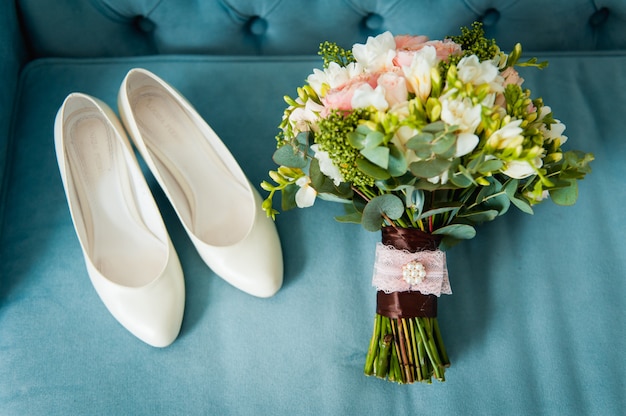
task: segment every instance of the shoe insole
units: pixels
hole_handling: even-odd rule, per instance
[[[119,142],[114,129],[99,112],[78,112],[70,116],[66,123],[68,130],[66,145],[69,175],[73,178],[78,206],[84,222],[85,244],[92,261],[101,274],[118,284],[133,287],[143,286],[151,281],[162,272],[167,256],[167,246],[146,226],[138,212],[133,186],[129,177],[129,170],[123,152],[123,145]]]
[[[184,108],[164,91],[147,86],[133,92],[132,105],[135,119],[147,148],[170,195],[170,200],[188,229],[205,243],[216,246],[227,246],[237,243],[247,235],[254,219],[252,195],[248,187],[241,182],[226,165],[216,149],[211,144],[205,135],[213,135],[212,131],[202,131]]]

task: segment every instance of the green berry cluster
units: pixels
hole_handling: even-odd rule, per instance
[[[369,119],[369,111],[364,109],[357,109],[348,113],[337,111],[331,112],[328,117],[320,119],[319,124],[319,131],[315,135],[315,142],[319,144],[320,150],[328,152],[329,156],[339,168],[344,180],[358,187],[369,187],[374,185],[374,179],[370,176],[362,172],[357,166],[356,162],[359,158],[363,158],[359,151],[349,143],[348,137],[349,133],[354,132],[360,123],[360,120]]]
[[[318,55],[322,56],[323,60],[323,68],[327,68],[333,61],[343,67],[344,67],[353,62],[356,62],[351,50],[343,48],[339,46],[334,42],[325,41],[320,44]]]

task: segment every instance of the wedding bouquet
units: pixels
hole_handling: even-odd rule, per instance
[[[531,96],[515,66],[546,67],[534,58],[520,63],[521,46],[517,44],[509,54],[502,52],[493,39],[486,39],[480,22],[469,28],[461,28],[461,34],[441,40],[429,40],[424,36],[394,36],[388,31],[348,50],[328,41],[319,45],[324,69],[314,69],[297,92],[297,98],[284,97],[287,103],[273,159],[279,166],[261,186],[270,193],[262,207],[273,219],[278,212],[273,206],[273,195],[280,192],[282,210],[312,206],[317,198],[344,203],[346,214],[336,218],[339,222],[356,222],[372,232],[382,230],[382,241],[376,248],[373,283],[377,288],[377,308],[364,373],[400,383],[445,379],[444,373],[449,361],[436,317],[437,297],[451,293],[444,251],[460,241],[475,237],[475,226],[505,214],[512,205],[532,215],[533,206],[549,198],[559,205],[572,205],[578,197],[577,181],[589,173],[593,154],[563,150],[565,127],[542,100]]]

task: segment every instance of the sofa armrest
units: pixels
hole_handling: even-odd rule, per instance
[[[4,176],[7,159],[7,148],[9,144],[10,128],[16,90],[17,89],[20,69],[27,57],[27,50],[20,30],[18,17],[14,1],[0,1],[0,80],[1,84],[0,89],[0,198],[3,193]]]

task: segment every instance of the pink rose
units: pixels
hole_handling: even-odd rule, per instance
[[[508,67],[500,73],[504,80],[503,86],[513,84],[521,86],[524,81],[524,79],[518,75],[520,74],[512,67]],[[495,100],[495,104],[503,108],[506,108],[506,100],[503,93],[498,93]],[[531,103],[528,108],[528,111],[531,113],[537,111]]]
[[[519,86],[521,86],[524,81],[525,80],[521,77],[520,77],[518,72],[512,67],[508,67],[500,74],[504,79],[504,86],[511,84],[515,84]]]
[[[401,50],[416,50],[420,48],[424,43],[428,41],[428,37],[426,36],[399,35],[394,37],[396,45],[396,50],[400,51]]]
[[[327,92],[326,96],[321,99],[324,106],[321,116],[325,117],[329,114],[331,110],[350,111],[353,109],[351,104],[355,91],[364,84],[369,84],[372,88],[376,88],[377,84],[377,80],[380,74],[363,74],[352,79],[340,86],[332,89]]]
[[[378,79],[378,85],[384,89],[385,93],[385,99],[390,106],[407,101],[408,97],[408,91],[406,83],[406,79],[402,76],[394,72],[384,72]]]
[[[435,48],[438,60],[443,61],[447,60],[449,56],[460,53],[461,51],[461,46],[450,40],[447,39],[443,41],[439,40],[427,41],[421,43],[404,41],[399,44],[411,45],[411,48],[398,49],[396,56],[394,59],[394,65],[401,66],[410,66],[416,51],[417,52],[426,46],[431,46]],[[398,45],[398,41],[396,41],[396,45]]]

